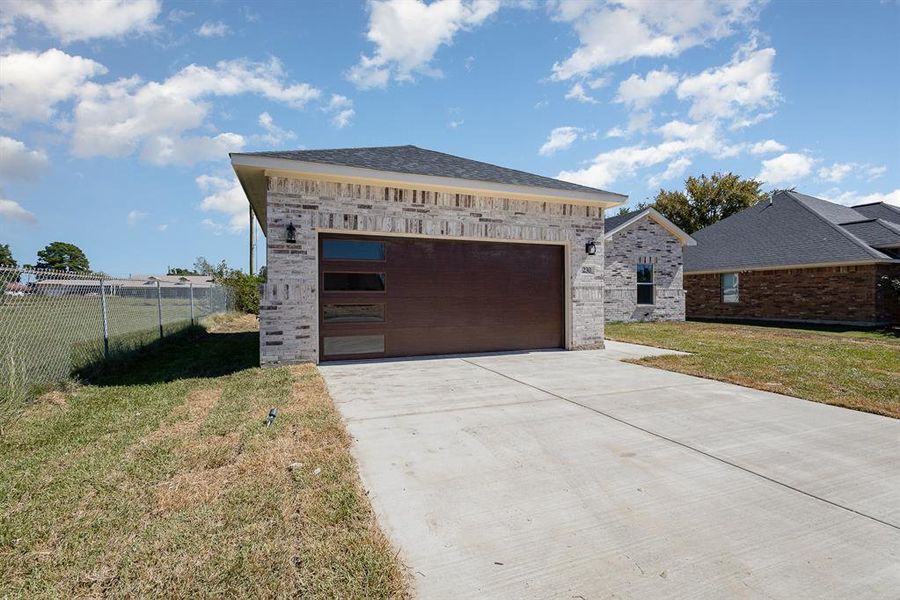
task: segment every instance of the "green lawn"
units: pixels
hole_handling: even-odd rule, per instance
[[[349,451],[350,440],[314,366],[257,369],[258,341],[254,318],[235,321],[235,317],[216,319],[209,332],[195,328],[158,343],[126,361],[114,361],[89,384],[43,395],[0,436],[0,598],[123,597],[231,597],[380,598],[407,596],[405,572],[375,521]],[[262,422],[272,405],[280,410],[273,426],[267,429]]]
[[[609,339],[691,352],[690,356],[664,356],[641,359],[638,363],[816,401],[900,418],[900,339],[884,333],[849,331],[824,331],[697,322],[659,322],[655,323],[607,323],[606,335]]]
[[[20,297],[0,295],[0,422],[7,413],[16,412],[22,401],[42,386],[65,380],[73,371],[84,368],[102,359],[104,355],[102,311],[99,296],[73,295],[58,297],[31,295]],[[114,356],[127,353],[159,338],[159,316],[156,298],[145,298],[109,296],[107,300],[107,324],[110,341],[110,354]],[[190,325],[190,303],[189,299],[162,297],[162,311],[164,334],[170,334]],[[209,314],[212,308],[203,293],[198,290],[195,308],[196,318]]]

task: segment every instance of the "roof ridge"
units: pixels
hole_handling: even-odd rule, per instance
[[[809,212],[813,214],[818,218],[826,223],[839,233],[855,244],[862,248],[865,252],[877,259],[891,259],[887,255],[875,249],[861,239],[846,230],[840,225],[833,222],[823,216],[814,210],[791,190],[782,190],[781,193],[786,195],[802,206]]]

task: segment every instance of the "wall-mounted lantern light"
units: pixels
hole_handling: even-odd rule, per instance
[[[296,229],[291,221],[286,228],[286,243],[296,243],[296,239],[295,235]]]
[[[587,255],[591,255],[592,256],[596,254],[596,250],[597,250],[595,241],[591,240],[592,241],[588,241],[585,245],[585,250]]]

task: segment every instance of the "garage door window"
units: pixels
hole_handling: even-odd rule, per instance
[[[354,260],[381,261],[385,260],[385,245],[383,242],[363,240],[331,239],[325,239],[323,242],[323,259],[330,260]]]
[[[384,304],[325,304],[323,307],[323,320],[327,323],[356,323],[383,322],[385,319],[385,308]]]
[[[333,272],[324,274],[324,291],[384,292],[385,290],[385,273],[337,273]]]
[[[347,355],[384,353],[384,335],[352,335],[350,336],[332,336],[324,338],[324,352],[325,356]]]

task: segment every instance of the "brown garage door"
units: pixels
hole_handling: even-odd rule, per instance
[[[563,346],[563,257],[562,246],[437,240],[412,238],[322,235],[319,242],[320,344],[322,360],[550,348]]]

